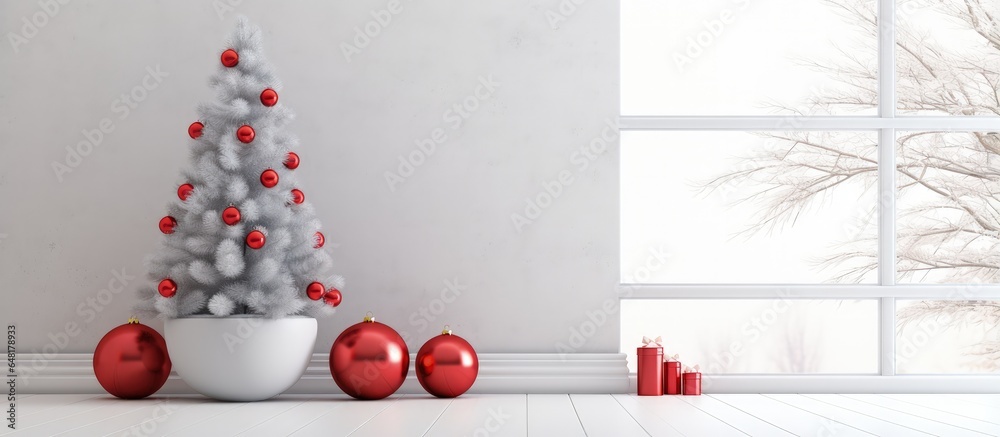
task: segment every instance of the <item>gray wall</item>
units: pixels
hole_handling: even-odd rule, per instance
[[[264,27],[266,50],[285,86],[280,99],[299,114],[290,128],[301,138],[303,163],[298,171],[306,193],[317,208],[340,271],[348,278],[344,303],[334,317],[321,321],[317,351],[327,351],[338,333],[368,311],[405,334],[414,349],[448,323],[482,352],[553,352],[559,342],[570,345],[572,330],[615,299],[618,257],[618,141],[603,156],[579,154],[618,113],[618,2],[573,2],[552,0],[403,2],[386,26],[347,62],[342,44],[352,44],[356,27],[376,29],[371,13],[388,7],[384,1],[242,2],[220,16],[211,2],[75,0],[59,7],[34,34],[24,23],[44,9],[34,0],[0,2],[0,146],[0,283],[3,324],[16,324],[20,352],[90,352],[104,333],[129,318],[134,288],[145,280],[142,260],[161,237],[155,226],[180,181],[179,170],[187,164],[187,125],[194,120],[196,104],[213,99],[207,83],[238,13]],[[612,309],[604,326],[571,342],[579,352],[618,352],[618,312]],[[446,139],[391,191],[385,176],[438,128]],[[104,120],[109,131],[92,151],[58,177],[52,162],[67,163],[67,147],[73,148]],[[481,89],[477,109],[459,124],[448,109],[475,94],[480,77],[501,83],[489,97]],[[526,213],[526,198],[536,198],[561,172],[565,183],[550,206]],[[145,98],[126,112],[119,98],[124,92]],[[457,298],[441,292],[452,279],[463,288]],[[533,221],[518,230],[511,221],[513,212]],[[148,68],[165,72],[165,77],[144,79]],[[29,37],[13,46],[9,32]],[[144,321],[161,330],[159,321]]]

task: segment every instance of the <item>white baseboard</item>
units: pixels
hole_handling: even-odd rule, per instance
[[[479,377],[469,393],[626,393],[629,378],[625,354],[580,354],[479,354],[480,364]],[[18,354],[15,362],[18,376],[17,392],[27,394],[99,394],[104,392],[94,376],[91,354],[56,354],[47,359],[41,354]],[[314,354],[305,374],[286,394],[337,394],[342,393],[333,381],[329,369],[328,354]],[[192,394],[195,392],[173,371],[159,394]],[[411,354],[411,368],[407,379],[398,393],[411,394],[426,394],[417,381],[413,368],[416,354]]]

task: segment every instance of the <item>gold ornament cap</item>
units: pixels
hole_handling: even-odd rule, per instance
[[[450,325],[445,325],[441,333],[443,335],[453,335],[451,328],[450,330]]]
[[[136,317],[132,316],[128,318],[127,323],[128,324],[139,324],[139,319]]]
[[[371,323],[375,323],[375,318],[372,312],[368,311],[365,316],[363,320],[363,322]]]

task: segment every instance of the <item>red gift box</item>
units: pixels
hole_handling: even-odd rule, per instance
[[[663,350],[659,343],[662,339],[658,336],[654,341],[644,336],[643,340],[644,346],[637,348],[637,394],[641,396],[659,396],[663,395],[663,369],[661,364],[663,361]]]
[[[702,374],[699,370],[699,366],[695,366],[692,370],[692,368],[685,369],[683,376],[683,395],[701,395],[701,390]]]
[[[663,393],[670,395],[678,395],[682,393],[682,379],[681,364],[678,360],[678,355],[675,355],[663,363],[663,371],[664,375],[663,380]]]

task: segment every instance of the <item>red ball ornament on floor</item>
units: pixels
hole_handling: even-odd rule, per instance
[[[249,143],[253,141],[255,137],[255,132],[253,128],[248,125],[243,125],[237,129],[236,135],[238,140],[243,143]]]
[[[246,245],[253,249],[258,249],[262,248],[265,244],[266,238],[262,231],[254,230],[249,233],[246,238]]]
[[[161,218],[158,224],[159,230],[164,234],[170,234],[174,233],[177,223],[176,219],[170,216],[166,216]]]
[[[223,210],[222,215],[222,219],[226,225],[232,226],[238,223],[241,219],[241,215],[240,210],[233,206],[229,206]]]
[[[284,162],[285,167],[289,169],[295,169],[299,166],[300,162],[300,158],[296,153],[292,152],[288,152],[286,159]]]
[[[263,186],[267,188],[272,188],[277,185],[279,181],[279,177],[277,172],[272,169],[268,169],[263,172],[260,177],[260,180]]]
[[[230,68],[234,67],[238,64],[239,58],[238,54],[235,50],[231,49],[227,49],[222,53],[221,58],[221,63],[225,66]]]
[[[322,248],[325,243],[325,239],[324,235],[320,232],[315,232],[314,237],[315,243],[313,247],[317,249]]]
[[[296,204],[301,204],[304,202],[305,198],[304,194],[301,190],[297,189],[292,189],[291,191],[292,197],[292,201]]]
[[[202,136],[203,132],[204,124],[200,122],[194,122],[189,125],[188,133],[191,138],[196,139]]]
[[[193,193],[194,187],[190,184],[186,183],[178,187],[177,194],[180,200],[185,201]]]
[[[416,356],[415,370],[419,383],[429,393],[435,396],[445,398],[451,398],[459,396],[468,390],[474,383],[478,374],[479,364],[478,357],[474,349],[467,341],[456,335],[446,326],[442,334],[427,341],[419,350]]]
[[[318,300],[322,298],[325,292],[325,287],[322,283],[316,282],[312,282],[307,286],[306,291],[308,297],[313,300]]]
[[[277,103],[278,99],[278,94],[272,88],[266,88],[260,95],[260,100],[263,105],[269,107],[273,106]]]
[[[342,293],[338,289],[334,288],[324,293],[323,298],[325,303],[333,307],[337,307],[342,301]]]
[[[153,394],[163,386],[169,375],[171,368],[171,363],[163,337],[156,331],[133,318],[126,324],[118,326],[105,334],[96,347],[93,357],[93,367],[96,378],[104,389],[110,394],[123,399],[141,399]]]
[[[162,297],[169,298],[173,297],[176,294],[177,288],[176,282],[171,279],[165,277],[158,285],[158,292]]]
[[[409,353],[405,343],[398,333],[390,327],[377,321],[368,313],[364,321],[351,326],[341,333],[333,344],[330,354],[330,367],[333,378],[340,389],[354,398],[372,400],[385,398],[399,389],[406,377],[409,365]]]

